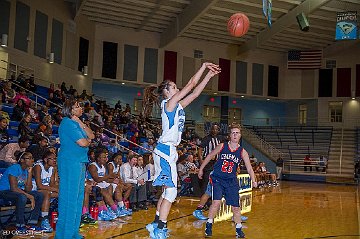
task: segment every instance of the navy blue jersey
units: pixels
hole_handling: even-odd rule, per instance
[[[236,175],[237,169],[241,161],[241,153],[243,148],[240,145],[236,150],[232,151],[229,146],[229,143],[224,143],[219,155],[218,159],[215,164],[214,167],[213,175],[220,179],[229,179],[236,178]]]

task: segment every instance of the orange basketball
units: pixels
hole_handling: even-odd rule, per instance
[[[249,28],[250,22],[248,18],[245,14],[241,13],[236,13],[231,16],[228,21],[227,27],[229,34],[236,37],[240,37],[246,34]]]

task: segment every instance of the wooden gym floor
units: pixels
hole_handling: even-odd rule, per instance
[[[356,186],[283,181],[280,186],[253,190],[242,195],[243,214],[249,217],[248,221],[243,224],[246,238],[258,239],[275,238],[294,239],[306,238],[310,239],[333,238],[360,239],[360,189]],[[146,211],[135,212],[132,217],[118,219],[112,222],[100,222],[96,225],[83,227],[79,230],[88,239],[108,239],[112,238],[123,239],[144,239],[150,237],[144,226],[153,220],[155,208],[153,207]],[[170,238],[193,239],[204,238],[204,221],[195,220],[192,214],[199,200],[194,198],[180,197],[173,206],[169,216],[168,226],[171,231]],[[213,238],[235,238],[235,228],[231,220],[229,209],[223,206],[213,227]],[[52,234],[37,238],[53,238]]]

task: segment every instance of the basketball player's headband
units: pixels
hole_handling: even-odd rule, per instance
[[[23,151],[20,155],[18,161],[19,162],[26,152],[27,151]]]

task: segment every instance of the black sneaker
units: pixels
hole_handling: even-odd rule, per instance
[[[242,232],[242,228],[236,228],[236,238],[245,238],[245,235],[243,231]]]
[[[207,237],[211,237],[212,235],[212,223],[207,222],[206,224],[205,233],[206,238]]]
[[[86,213],[82,215],[81,218],[81,223],[86,224],[95,224],[96,222],[96,220],[92,218],[90,214],[88,213]]]

